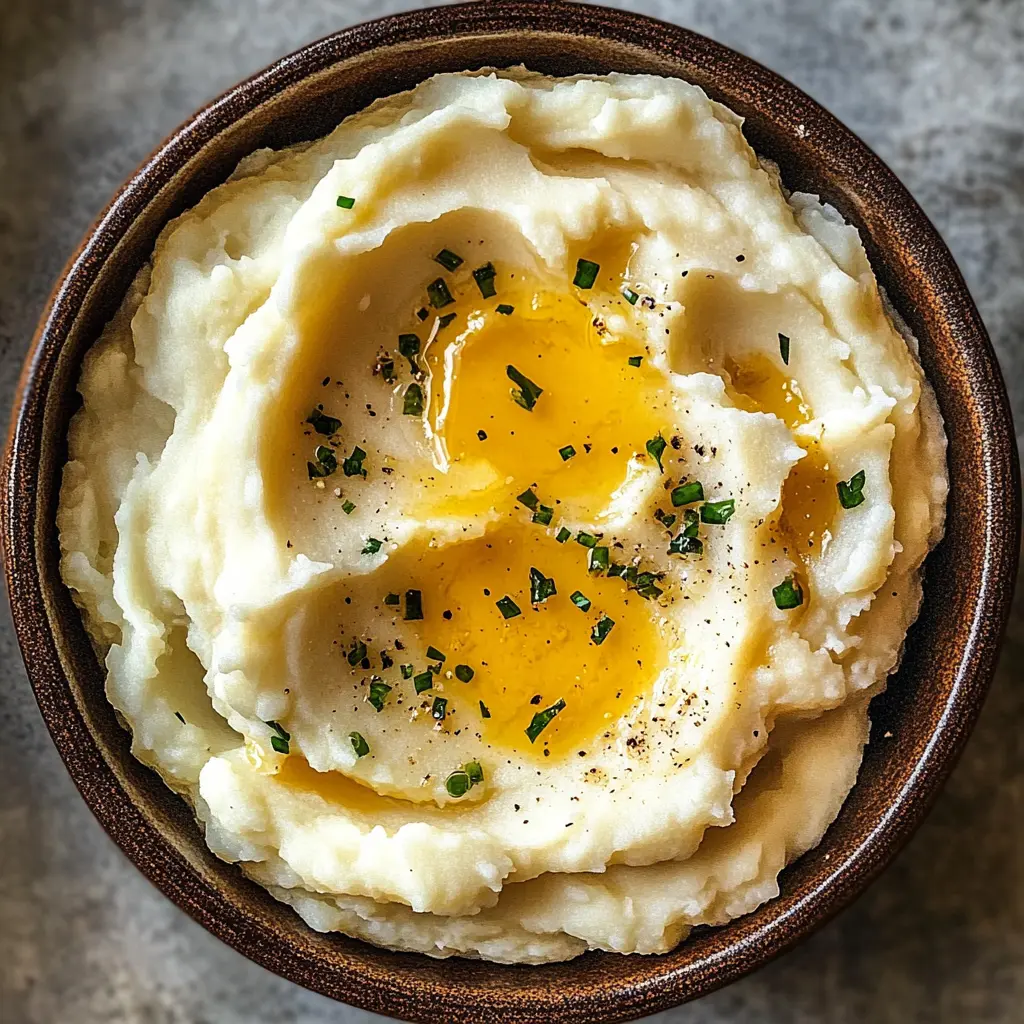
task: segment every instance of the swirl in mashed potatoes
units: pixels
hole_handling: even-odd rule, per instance
[[[788,195],[743,139],[739,118],[684,81],[624,75],[554,79],[519,71],[439,76],[348,119],[320,142],[249,156],[228,181],[167,227],[121,309],[85,360],[58,513],[64,575],[106,666],[108,697],[132,731],[134,753],[191,802],[215,854],[240,866],[313,925],[390,947],[528,963],[564,959],[590,948],[649,953],[671,949],[695,924],[720,924],[776,895],[779,870],[819,841],[854,783],[868,729],[867,704],[894,668],[921,599],[921,562],[941,534],[947,485],[941,420],[907,332],[888,314],[855,230],[813,196]]]

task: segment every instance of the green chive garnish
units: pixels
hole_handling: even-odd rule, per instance
[[[318,445],[314,453],[315,463],[306,463],[311,477],[316,476],[322,477],[332,475],[337,469],[337,459],[335,451],[330,447],[323,445]]]
[[[417,382],[412,382],[408,386],[404,394],[403,401],[403,414],[417,416],[422,415],[424,406],[424,398],[421,386]]]
[[[648,572],[638,573],[636,578],[631,584],[631,588],[635,590],[640,596],[648,600],[655,599],[663,594],[663,590],[657,586],[657,581],[663,577],[659,574]]]
[[[390,655],[385,651],[381,651],[380,654],[382,664],[382,668],[385,670],[393,666],[394,662]]]
[[[416,315],[420,321],[425,321],[429,316],[429,311],[425,307],[421,307],[421,308],[417,310]]]
[[[491,714],[488,708],[482,700],[480,700],[479,705],[481,717],[485,719],[490,719]]]
[[[484,779],[484,773],[482,767],[478,761],[469,761],[464,765],[464,769],[469,777],[471,785],[475,785],[481,783]]]
[[[341,426],[340,419],[327,415],[320,409],[314,409],[307,418],[306,422],[312,425],[314,430],[322,435],[329,436],[337,433]]]
[[[625,286],[622,289],[622,294],[630,305],[635,305],[639,298],[639,294],[630,288]]]
[[[494,282],[496,275],[496,271],[492,263],[488,263],[480,267],[473,271],[472,275],[480,291],[483,298],[488,298],[493,297],[496,293]]]
[[[400,596],[396,593],[388,593],[383,600],[386,605],[398,605],[400,602]]]
[[[665,450],[667,444],[660,432],[654,437],[646,442],[646,450],[657,462],[660,470],[664,472],[662,461],[662,456]]]
[[[559,530],[555,538],[558,543],[563,544],[571,537],[571,533],[567,528],[563,526]]]
[[[343,460],[342,466],[345,477],[359,476],[366,477],[367,473],[363,466],[367,453],[358,446],[355,446],[351,455]]]
[[[364,738],[359,732],[351,732],[349,737],[357,757],[357,759],[367,755],[370,751],[369,745]]]
[[[290,735],[277,721],[269,721],[265,723],[275,732],[270,738],[272,749],[277,752],[283,754],[288,754],[290,751]]]
[[[708,524],[725,525],[735,512],[735,500],[731,498],[715,502],[708,502],[701,506],[700,513],[701,521]]]
[[[371,537],[368,538],[364,547],[361,552],[363,554],[370,554],[370,555],[378,553],[383,545],[383,541]]]
[[[798,581],[792,576],[788,576],[777,586],[773,588],[772,593],[777,608],[781,610],[787,610],[799,607],[803,602],[803,591]]]
[[[588,548],[593,548],[596,546],[598,538],[591,534],[581,531],[576,538],[577,543]]]
[[[367,658],[367,645],[361,641],[355,641],[351,649],[348,654],[347,659],[350,665],[355,666]]]
[[[668,550],[668,554],[693,555],[699,556],[703,554],[703,542],[699,539],[695,537],[687,536],[685,530],[671,541]]]
[[[514,306],[507,304],[500,304],[496,306],[496,312],[503,315],[511,315],[514,311]]]
[[[537,738],[554,718],[567,706],[564,700],[560,698],[556,703],[545,709],[534,714],[530,724],[524,731],[532,744]]]
[[[591,634],[591,639],[595,645],[601,645],[609,634],[615,623],[612,619],[607,616],[603,616],[593,628]]]
[[[353,208],[355,202],[354,198],[341,195],[337,196],[336,204],[339,208],[348,209]]]
[[[451,797],[458,799],[465,795],[472,788],[472,783],[467,772],[461,769],[453,772],[448,776],[445,782],[445,786],[446,790]]]
[[[570,444],[559,449],[559,453],[563,461],[567,461],[572,458],[577,454],[575,448]]]
[[[370,682],[368,701],[375,709],[378,713],[382,711],[388,694],[393,688],[389,685],[380,681]]]
[[[427,647],[426,652],[426,657],[431,660],[443,662],[447,659],[444,654],[432,645]]]
[[[442,722],[446,716],[447,699],[439,696],[435,696],[431,710],[431,714],[434,719]]]
[[[519,387],[510,390],[513,400],[519,405],[528,411],[532,411],[539,397],[543,393],[543,389],[539,387],[525,376],[512,365],[508,365],[506,369],[507,376]]]
[[[641,366],[643,360],[643,356],[633,356],[628,358],[628,362],[631,367],[637,368]]]
[[[698,481],[692,481],[678,485],[671,493],[671,500],[674,507],[695,503],[704,499],[704,493],[702,483]]]
[[[420,339],[415,333],[404,333],[399,335],[398,344],[400,354],[408,359],[412,373],[417,373],[419,369],[416,358],[420,350]]]
[[[781,357],[784,364],[788,366],[790,355],[790,338],[780,332],[778,336]]]
[[[554,508],[547,506],[541,505],[534,512],[532,518],[533,522],[546,526],[550,525],[552,521],[554,513]]]
[[[404,664],[400,666],[401,675],[404,680],[412,679],[414,672],[414,668],[412,664]]]
[[[383,379],[388,383],[394,383],[397,379],[394,368],[395,366],[393,358],[380,357],[375,368],[375,372],[379,372]]]
[[[570,599],[575,606],[584,612],[588,611],[591,607],[592,603],[581,591],[578,590],[570,595]]]
[[[607,570],[609,566],[609,548],[605,546],[596,546],[590,549],[588,563],[588,571],[592,574],[599,574]]]
[[[356,508],[355,504],[350,501],[351,500],[347,500],[342,504],[342,509],[345,514],[348,515]]]
[[[427,292],[430,305],[437,309],[442,308],[447,305],[452,303],[454,300],[443,278],[439,278],[427,285]]]
[[[573,281],[574,285],[582,289],[588,289],[592,288],[597,278],[600,268],[600,264],[584,259],[578,259],[576,272]]]
[[[506,596],[496,602],[498,609],[506,620],[521,615],[521,610],[510,597]]]
[[[860,505],[865,500],[863,490],[866,480],[865,470],[861,469],[848,481],[839,481],[836,486],[840,503],[844,509],[852,509]]]
[[[531,487],[517,496],[516,500],[532,511],[536,510],[539,504],[539,499]]]
[[[428,670],[414,676],[413,679],[415,690],[417,694],[430,690],[433,686],[434,674]]]
[[[660,508],[655,510],[654,514],[654,518],[662,523],[662,524],[666,529],[670,529],[675,522],[677,517],[675,514],[670,514],[665,512]]]
[[[461,664],[456,666],[455,671],[455,675],[458,680],[464,683],[469,683],[475,675],[474,671],[469,665]]]
[[[546,577],[535,567],[530,568],[530,599],[533,604],[540,604],[557,593],[554,579]]]
[[[449,271],[453,271],[459,267],[463,262],[462,258],[447,248],[443,248],[440,252],[435,255],[433,259]]]
[[[406,591],[406,602],[404,620],[408,621],[423,620],[422,601],[422,596],[421,591],[411,589]]]

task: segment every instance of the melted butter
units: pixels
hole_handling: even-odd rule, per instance
[[[277,781],[293,790],[317,796],[333,804],[342,805],[355,811],[367,814],[378,813],[387,808],[399,806],[402,802],[381,795],[367,786],[339,772],[319,772],[312,768],[304,758],[295,754],[284,759],[276,776]]]
[[[831,539],[830,529],[838,507],[835,477],[819,440],[801,444],[807,454],[790,470],[782,490],[780,526],[790,553],[798,556],[807,568],[813,555],[822,553]],[[767,357],[758,355],[740,364],[728,357],[724,364],[731,379],[730,396],[745,410],[775,414],[792,431],[810,422],[814,416],[800,389],[798,382],[783,372]]]
[[[430,382],[427,423],[435,449],[435,460],[445,471],[425,480],[416,516],[473,515],[492,507],[505,511],[513,506],[517,495],[532,485],[542,503],[552,506],[559,501],[561,514],[589,519],[606,506],[625,477],[631,455],[644,452],[647,440],[666,427],[665,375],[649,366],[644,347],[634,338],[610,339],[601,317],[573,296],[504,288],[497,298],[483,301],[467,293],[443,312],[453,312],[456,319],[433,337],[424,354]],[[515,385],[506,373],[510,364],[543,390],[532,411],[523,408],[511,398]],[[495,312],[498,301],[515,306],[511,316]],[[559,451],[571,445],[576,455],[565,461]],[[645,357],[640,367],[630,366],[629,356]]]
[[[629,590],[622,579],[588,575],[588,550],[571,539],[562,545],[524,513],[481,538],[419,553],[407,571],[422,592],[424,619],[415,625],[423,645],[432,644],[446,655],[445,670],[452,673],[457,664],[468,664],[476,673],[468,684],[452,676],[445,681],[444,694],[460,713],[445,722],[445,729],[472,727],[491,745],[544,756],[545,749],[555,756],[601,744],[603,733],[650,688],[663,667],[665,646],[659,634],[659,608]],[[530,567],[555,580],[558,594],[535,606],[530,603]],[[534,715],[563,698],[567,704],[532,744],[525,733]],[[616,623],[602,645],[593,644],[590,631],[604,614]],[[521,614],[506,620],[495,603],[508,595],[521,610]],[[593,602],[584,613],[569,598],[578,589]],[[483,718],[479,702],[485,703],[491,718]]]

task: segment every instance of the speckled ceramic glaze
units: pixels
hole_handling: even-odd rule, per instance
[[[26,362],[6,452],[2,525],[7,585],[28,673],[53,740],[86,801],[115,841],[153,882],[205,927],[258,963],[302,985],[364,1008],[408,1020],[450,1024],[603,1022],[635,1019],[700,995],[754,969],[808,934],[857,895],[900,848],[924,815],[975,721],[991,676],[1013,588],[1019,537],[1019,477],[1011,418],[994,353],[960,275],[940,237],[896,178],[857,138],[793,86],[759,65],[694,33],[633,14],[559,3],[486,2],[385,18],[326,38],[285,59],[221,97],[179,129],[127,183],[83,241],[53,293]],[[293,913],[209,852],[187,806],[130,755],[128,738],[103,695],[103,675],[59,571],[55,514],[68,422],[78,403],[75,385],[84,352],[117,307],[164,224],[226,178],[242,155],[318,137],[375,98],[409,88],[435,72],[520,64],[549,74],[643,72],[684,77],[745,117],[749,142],[779,164],[787,187],[818,193],[860,228],[878,278],[921,342],[921,359],[936,391],[948,432],[951,487],[946,538],[927,561],[924,607],[908,638],[902,669],[872,706],[873,729],[859,781],[821,845],[782,873],[780,897],[718,930],[699,929],[674,953],[653,957],[589,954],[566,964],[524,968],[392,953],[337,936],[314,934]]]

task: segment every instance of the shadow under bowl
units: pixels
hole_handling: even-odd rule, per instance
[[[896,853],[921,821],[974,724],[991,677],[1013,589],[1019,538],[1019,473],[1010,411],[994,354],[963,280],[937,232],[890,170],[857,138],[795,87],[758,64],[692,32],[633,14],[595,7],[500,0],[393,16],[343,31],[300,50],[222,96],[176,131],[128,181],[84,239],[52,294],[25,365],[6,452],[2,528],[7,586],[28,675],[56,746],[89,806],[117,844],[160,889],[207,929],[267,969],[331,997],[396,1018],[452,1024],[604,1022],[633,1019],[692,999],[750,972],[806,936],[855,897]],[[279,147],[322,136],[373,99],[412,87],[434,73],[519,64],[554,75],[618,71],[684,77],[746,118],[746,136],[757,151],[778,163],[787,188],[819,194],[859,228],[879,281],[920,342],[922,364],[936,391],[948,434],[951,481],[946,538],[928,559],[922,614],[910,632],[901,669],[872,707],[873,730],[858,782],[821,844],[782,873],[780,897],[720,929],[699,929],[675,952],[649,957],[591,953],[569,963],[527,968],[389,952],[341,936],[313,933],[293,912],[209,852],[189,809],[129,753],[129,739],[104,696],[104,677],[59,571],[55,513],[70,417],[78,405],[76,385],[83,354],[115,311],[163,226],[227,177],[241,157],[260,147]]]

